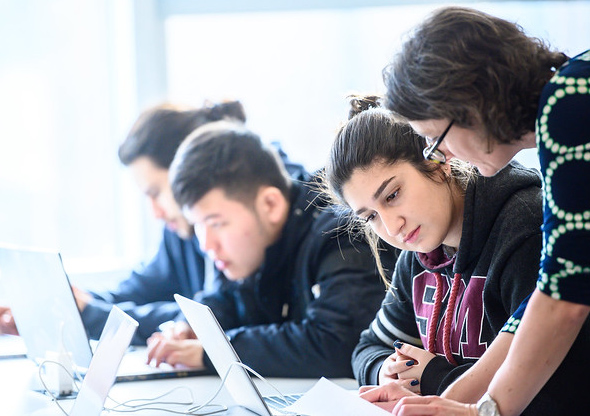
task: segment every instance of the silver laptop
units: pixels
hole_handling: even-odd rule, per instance
[[[137,322],[117,307],[113,306],[104,327],[99,341],[77,396],[67,416],[99,416],[103,409],[110,389],[115,381],[119,365],[125,353],[138,326]],[[53,401],[46,407],[31,413],[35,416],[45,416],[62,415],[64,414]]]
[[[220,377],[227,376],[224,386],[237,404],[261,416],[269,416],[279,414],[285,414],[280,412],[280,408],[285,407],[301,395],[290,395],[286,397],[276,396],[263,397],[252,380],[247,370],[240,366],[233,363],[242,363],[212,311],[209,307],[177,294],[173,295],[189,324],[202,344],[204,349]]]
[[[59,351],[63,348],[72,353],[75,364],[82,369],[87,369],[92,359],[92,351],[68,280],[65,274],[59,254],[55,253],[0,247],[0,288],[12,311],[20,335],[25,342],[28,358],[38,363],[44,360],[47,351]]]
[[[84,374],[92,359],[92,348],[86,332],[67,276],[59,253],[10,247],[0,246],[0,290],[11,309],[20,335],[24,341],[28,358],[38,363],[44,359],[47,351],[59,351],[63,349],[72,353],[74,362],[78,370]],[[188,369],[177,369],[165,364],[158,368],[146,364],[145,348],[137,348],[130,352],[126,353],[118,372],[117,381],[131,381],[202,374],[203,371]]]

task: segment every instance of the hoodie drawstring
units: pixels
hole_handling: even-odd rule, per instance
[[[456,301],[459,289],[459,284],[461,280],[461,275],[457,272],[453,278],[451,290],[447,307],[447,314],[443,331],[443,351],[448,362],[456,366],[457,363],[452,354],[451,347],[450,336]],[[442,306],[443,290],[443,276],[439,273],[434,273],[436,280],[435,302],[433,310],[431,315],[428,332],[427,347],[428,351],[435,354],[436,346],[436,338],[437,326]]]
[[[431,315],[429,324],[427,346],[428,351],[434,354],[436,349],[435,346],[437,325],[442,303],[443,287],[443,276],[439,273],[434,273],[436,280],[435,297],[434,308]]]

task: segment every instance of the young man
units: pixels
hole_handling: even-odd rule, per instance
[[[223,290],[201,297],[200,301],[211,307],[244,363],[266,376],[287,377],[352,377],[350,358],[360,333],[372,320],[384,296],[384,285],[380,278],[368,244],[352,237],[342,226],[337,214],[320,198],[312,183],[293,181],[285,174],[283,164],[261,142],[260,138],[240,125],[226,122],[210,123],[195,131],[180,148],[171,169],[172,188],[175,198],[194,227],[202,248],[229,280],[241,283],[238,290],[229,294]],[[177,340],[156,334],[148,341],[149,357],[157,364],[164,361],[173,365],[182,364],[197,367],[210,365],[198,340]],[[392,263],[385,265],[392,271]]]
[[[232,101],[195,109],[164,105],[157,106],[143,112],[132,127],[126,139],[119,148],[119,157],[122,163],[130,168],[139,188],[150,201],[154,217],[163,221],[166,226],[157,254],[151,261],[136,270],[114,290],[106,293],[88,293],[74,287],[74,292],[87,331],[92,338],[98,338],[114,303],[140,323],[138,330],[133,340],[134,344],[145,344],[146,340],[162,323],[176,318],[181,312],[173,298],[175,292],[191,297],[202,292],[215,290],[225,280],[201,252],[192,227],[183,216],[173,197],[168,179],[168,170],[179,145],[194,129],[206,123],[228,118],[244,123],[245,115],[241,103]],[[0,333],[17,333],[10,309],[0,307]]]
[[[89,334],[94,338],[99,337],[112,305],[116,304],[140,323],[133,342],[137,344],[145,344],[148,337],[157,330],[162,323],[172,320],[183,321],[180,310],[172,296],[177,293],[198,299],[206,293],[214,292],[224,285],[226,291],[231,292],[235,284],[227,281],[200,249],[192,226],[187,222],[173,196],[168,179],[168,170],[179,145],[196,128],[210,122],[227,119],[242,123],[247,120],[241,102],[229,101],[194,109],[184,109],[163,105],[148,110],[140,116],[119,149],[119,157],[122,163],[129,167],[140,189],[150,201],[154,217],[165,222],[162,240],[156,255],[148,264],[132,272],[131,276],[119,284],[116,290],[105,293],[87,293],[74,289],[83,320]],[[301,165],[290,162],[285,154],[281,153],[289,172],[296,180],[304,177],[305,170]]]
[[[234,101],[196,108],[184,109],[167,105],[161,105],[145,111],[138,119],[119,149],[119,157],[122,163],[129,167],[141,192],[148,198],[155,218],[165,223],[162,240],[155,256],[150,262],[136,270],[113,291],[105,293],[86,293],[75,288],[76,299],[89,335],[94,338],[99,336],[112,305],[116,304],[140,323],[133,342],[137,344],[145,344],[147,338],[163,323],[177,318],[180,311],[173,298],[173,293],[180,293],[192,297],[203,292],[216,290],[225,280],[201,252],[193,231],[174,200],[168,179],[168,171],[174,155],[180,144],[193,130],[206,123],[228,118],[245,123],[246,117],[241,103]]]

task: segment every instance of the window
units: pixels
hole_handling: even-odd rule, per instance
[[[134,80],[131,75],[133,38],[130,32],[133,13],[124,1],[86,1],[62,0],[48,2],[40,1],[6,2],[0,15],[0,92],[0,112],[2,121],[0,125],[0,242],[23,246],[33,246],[62,252],[69,272],[91,267],[99,270],[132,263],[145,251],[141,241],[145,228],[142,223],[141,199],[117,158],[117,148],[136,114]]]
[[[423,19],[426,14],[444,3],[371,7],[362,7],[367,2],[358,2],[358,7],[331,7],[330,1],[315,2],[326,7],[311,10],[275,11],[263,1],[258,1],[264,11],[232,12],[215,13],[195,5],[191,10],[171,8],[165,21],[166,52],[168,96],[171,100],[199,104],[206,98],[237,98],[243,101],[249,120],[250,127],[268,141],[279,140],[294,160],[303,161],[311,169],[323,166],[337,126],[347,115],[346,95],[352,92],[383,92],[381,72],[397,48],[402,35]],[[538,36],[569,53],[576,54],[586,49],[590,33],[586,17],[590,15],[590,2],[549,2],[522,1],[518,2],[474,2],[467,5],[519,23],[529,34]],[[538,166],[535,150],[523,152],[519,157],[527,165]]]
[[[159,240],[159,225],[154,221],[126,171],[117,160],[117,148],[140,111],[163,100],[200,106],[205,99],[237,98],[243,102],[249,119],[248,125],[266,141],[280,141],[291,158],[313,169],[323,166],[337,126],[347,115],[346,95],[352,92],[383,92],[381,72],[398,45],[401,35],[422,19],[425,14],[442,3],[413,5],[379,0],[342,2],[326,0],[285,5],[270,0],[199,2],[168,0],[89,0],[82,2],[71,0],[28,0],[4,3],[0,15],[0,178],[0,242],[60,250],[69,272],[131,265],[150,254]],[[467,4],[520,23],[529,33],[544,38],[571,55],[583,51],[590,36],[590,1],[512,1]],[[530,151],[527,164],[535,161],[534,151]]]

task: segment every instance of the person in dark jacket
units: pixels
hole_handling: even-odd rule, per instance
[[[119,158],[124,165],[129,167],[139,188],[150,202],[154,217],[166,223],[157,253],[147,264],[142,264],[136,269],[112,291],[101,293],[86,293],[75,287],[74,291],[84,324],[91,338],[99,337],[111,307],[115,304],[139,322],[139,327],[133,339],[134,344],[145,344],[147,339],[162,323],[181,318],[180,310],[173,297],[175,292],[192,298],[195,294],[218,290],[226,281],[201,251],[192,227],[183,216],[172,195],[168,179],[168,171],[178,146],[194,129],[208,122],[229,118],[245,122],[246,118],[242,104],[237,101],[229,101],[196,108],[184,108],[167,104],[158,105],[143,112],[132,127],[127,137],[119,148]]]
[[[283,165],[273,152],[263,144],[258,136],[239,125],[225,122],[208,124],[197,130],[180,148],[171,167],[171,178],[174,195],[186,216],[193,223],[202,248],[214,261],[216,266],[229,279],[240,283],[240,289],[232,292],[220,291],[200,298],[200,302],[211,307],[242,361],[263,375],[281,377],[352,377],[350,357],[362,329],[368,325],[383,299],[385,287],[380,278],[369,247],[364,240],[355,240],[340,231],[341,219],[318,195],[317,185],[312,181],[294,181],[286,175]],[[211,367],[199,341],[171,339],[161,334],[155,334],[148,342],[149,357],[157,366],[161,361],[174,365],[183,364],[192,367]]]
[[[394,415],[422,414],[435,415],[561,415],[587,413],[586,395],[590,388],[586,361],[590,345],[590,202],[589,125],[586,120],[590,110],[588,83],[590,76],[590,50],[569,57],[543,40],[526,33],[519,25],[472,8],[451,6],[435,9],[413,29],[384,71],[386,106],[399,119],[406,121],[418,135],[429,139],[430,151],[425,154],[443,163],[454,158],[466,160],[475,165],[484,176],[494,176],[523,149],[536,149],[543,181],[543,241],[536,288],[530,297],[508,321],[494,345],[502,338],[507,340],[502,349],[490,348],[471,371],[447,389],[443,396],[401,397],[398,386],[391,384],[375,392],[374,398],[383,406],[395,399]],[[443,140],[441,133],[448,130]]]
[[[416,393],[437,395],[474,364],[492,343],[507,320],[534,288],[541,244],[541,181],[538,173],[514,162],[493,178],[485,178],[464,162],[455,161],[450,164],[438,164],[424,159],[422,142],[408,126],[397,123],[391,113],[380,107],[378,97],[356,97],[351,101],[357,112],[341,130],[332,148],[332,157],[326,169],[326,177],[331,189],[356,216],[388,243],[403,250],[396,265],[389,290],[375,319],[363,334],[352,358],[355,375],[361,385],[397,383]]]
[[[211,103],[199,108],[185,108],[163,104],[144,111],[132,128],[126,139],[119,148],[119,157],[122,163],[130,168],[140,189],[150,201],[154,217],[165,222],[162,240],[155,256],[150,262],[133,271],[127,279],[121,282],[115,290],[102,293],[90,293],[86,295],[79,289],[74,289],[85,326],[90,336],[98,339],[113,303],[117,305],[140,323],[132,343],[145,345],[147,338],[158,329],[161,324],[170,321],[185,322],[181,312],[173,297],[174,293],[196,298],[223,288],[227,292],[235,291],[236,285],[228,281],[200,249],[193,227],[187,222],[173,197],[168,179],[168,170],[179,145],[193,130],[207,123],[226,119],[245,123],[246,117],[242,104],[238,101],[228,101],[215,104]],[[303,180],[308,174],[302,165],[291,161],[281,148],[279,142],[273,143],[292,178],[296,180]],[[181,327],[177,332],[187,331],[188,325]]]
[[[156,255],[146,264],[142,264],[113,290],[102,293],[86,292],[79,288],[72,287],[88,335],[92,338],[99,338],[111,308],[115,304],[139,322],[139,327],[133,339],[134,344],[145,344],[146,340],[162,323],[180,318],[180,310],[173,297],[174,292],[190,297],[200,293],[217,290],[226,280],[200,250],[192,228],[183,216],[171,193],[168,177],[168,170],[178,146],[194,129],[206,123],[227,118],[242,122],[247,119],[240,101],[228,101],[215,104],[207,104],[200,108],[185,108],[169,104],[162,104],[146,110],[137,119],[125,140],[119,148],[119,158],[123,164],[129,167],[140,189],[150,201],[154,217],[164,222],[166,226]],[[18,334],[9,308],[0,307],[0,333]],[[288,162],[287,165],[296,177],[301,177],[304,171],[302,166]]]

